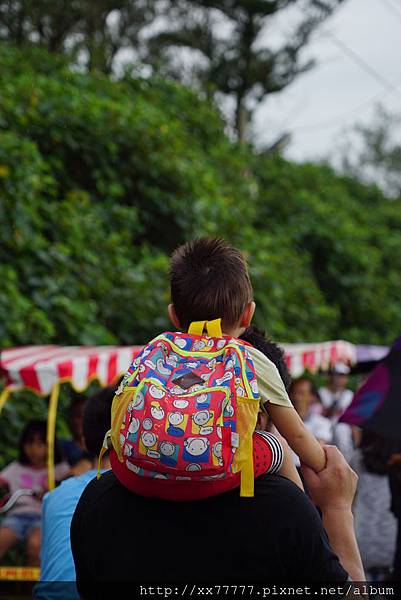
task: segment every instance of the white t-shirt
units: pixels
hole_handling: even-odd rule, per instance
[[[337,420],[344,412],[348,407],[352,401],[353,397],[353,393],[350,389],[345,389],[338,392],[334,392],[326,387],[319,388],[319,394],[322,403],[325,409],[331,409],[335,403],[336,405],[335,415],[333,415],[332,419]]]

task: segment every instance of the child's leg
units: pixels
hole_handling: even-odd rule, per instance
[[[30,530],[27,537],[26,546],[26,552],[27,562],[28,566],[40,566],[40,558],[41,536],[41,529],[36,527]]]
[[[5,555],[7,551],[13,547],[18,543],[19,539],[15,532],[11,528],[0,526],[0,560]]]

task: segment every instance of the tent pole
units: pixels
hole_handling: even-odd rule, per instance
[[[51,392],[48,412],[47,431],[48,459],[47,458],[48,470],[48,489],[50,490],[54,489],[55,485],[54,456],[55,436],[56,418],[59,393],[59,385],[57,382],[53,387]]]
[[[3,408],[11,393],[11,389],[10,388],[6,388],[1,392],[0,397],[0,413],[1,413]]]

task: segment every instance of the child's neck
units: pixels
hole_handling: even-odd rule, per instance
[[[238,338],[244,333],[245,329],[244,327],[236,326],[232,328],[224,328],[223,335],[230,336],[228,337]]]

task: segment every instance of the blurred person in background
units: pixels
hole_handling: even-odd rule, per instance
[[[392,566],[396,539],[397,526],[396,519],[390,512],[391,495],[388,477],[389,469],[388,463],[391,452],[392,442],[370,431],[362,430],[360,444],[358,448],[354,450],[350,463],[352,468],[356,471],[359,477],[356,497],[353,509],[355,520],[355,529],[362,560],[368,581],[381,581],[388,577]]]
[[[319,389],[319,394],[323,407],[323,414],[331,421],[332,427],[332,441],[340,450],[348,462],[350,461],[354,450],[354,440],[352,428],[348,424],[338,422],[341,417],[350,404],[353,398],[353,391],[347,388],[348,378],[350,371],[349,367],[342,363],[336,363],[329,372],[329,377],[327,385]]]
[[[292,382],[289,391],[290,398],[296,410],[307,427],[321,443],[328,444],[332,443],[332,426],[330,420],[325,417],[321,414],[322,407],[318,393],[312,381],[306,377],[300,377]]]
[[[342,363],[336,363],[330,371],[327,385],[320,388],[319,390],[319,394],[323,407],[325,416],[333,421],[337,421],[344,412],[351,402],[353,397],[353,392],[349,389],[347,389],[348,377],[350,370],[348,366]]]
[[[62,585],[58,582],[75,582],[75,569],[71,550],[70,535],[70,527],[73,514],[80,497],[87,485],[97,475],[98,459],[105,434],[110,428],[111,422],[111,407],[114,396],[115,386],[110,386],[99,391],[89,398],[85,404],[82,429],[86,450],[91,462],[91,469],[78,476],[71,477],[50,493],[44,497],[42,512],[42,533],[41,572],[40,581],[36,586],[34,592],[34,600],[78,600],[79,596],[75,584]],[[103,458],[101,466],[103,470],[111,468],[107,458]]]
[[[61,444],[63,459],[72,467],[71,474],[76,475],[83,473],[91,468],[91,461],[86,451],[83,433],[83,418],[86,396],[80,395],[71,401],[68,412],[68,424],[72,435],[72,439],[62,439]]]
[[[393,452],[389,459],[390,473],[391,506],[391,510],[397,521],[397,532],[396,547],[393,562],[393,568],[392,579],[396,581],[401,581],[401,443],[394,443]]]

